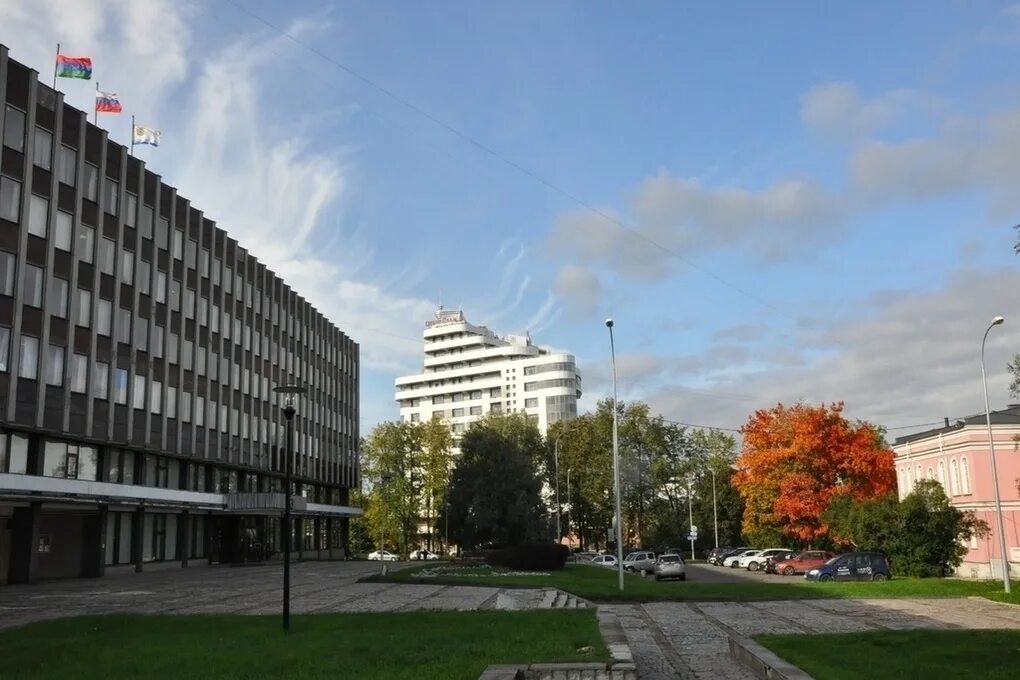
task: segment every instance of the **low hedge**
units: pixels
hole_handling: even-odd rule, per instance
[[[550,544],[527,544],[494,550],[486,556],[486,562],[492,566],[498,566],[518,571],[549,570],[556,570],[563,569],[569,556],[570,552],[566,545],[548,543]]]

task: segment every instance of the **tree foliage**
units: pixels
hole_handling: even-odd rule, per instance
[[[1011,376],[1011,382],[1009,388],[1009,392],[1012,397],[1020,397],[1020,354],[1015,354],[1011,362],[1007,365],[1007,369]]]
[[[843,403],[829,405],[814,406],[802,404],[789,407],[779,404],[774,408],[756,411],[741,430],[744,439],[742,452],[737,460],[737,472],[733,481],[744,502],[744,534],[750,539],[776,540],[781,535],[808,544],[825,536],[829,529],[822,515],[836,494],[846,494],[858,501],[882,496],[896,487],[893,452],[886,446],[878,429],[870,424],[860,421],[852,423],[843,416]]]
[[[537,473],[536,461],[541,457],[545,445],[536,426],[524,414],[490,415],[471,424],[460,443],[461,455],[454,468],[449,493],[449,528],[451,541],[466,549],[496,546],[512,546],[547,538],[546,511],[541,495],[541,482]]]
[[[951,504],[940,483],[934,480],[920,480],[912,493],[899,502],[894,492],[872,500],[858,501],[846,493],[837,495],[826,512],[825,519],[830,525],[833,538],[838,542],[858,549],[882,551],[889,557],[896,574],[910,576],[941,576],[958,567],[968,552],[966,544],[973,537],[988,536],[988,524],[976,518],[972,512],[959,510]]]

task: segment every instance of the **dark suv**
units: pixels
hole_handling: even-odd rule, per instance
[[[820,567],[809,570],[805,575],[806,580],[829,581],[842,581],[859,580],[886,581],[890,576],[890,569],[888,560],[882,553],[872,552],[852,552],[836,556]]]

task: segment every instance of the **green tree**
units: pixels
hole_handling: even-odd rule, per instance
[[[444,422],[437,419],[431,419],[419,426],[421,439],[422,452],[420,467],[422,484],[421,488],[427,539],[427,546],[431,551],[434,547],[435,519],[439,510],[445,505],[452,469],[452,436],[449,426]]]
[[[460,443],[461,455],[454,467],[448,495],[449,529],[451,541],[466,549],[502,545],[515,545],[548,537],[545,507],[541,497],[541,485],[536,462],[542,455],[544,444],[537,427],[524,414],[490,415],[471,424]],[[446,521],[445,507],[438,520]]]
[[[421,472],[423,460],[423,429],[418,423],[384,422],[375,428],[363,446],[363,474],[371,489],[369,507],[364,516],[372,535],[378,536],[388,549],[395,549],[401,553],[407,553],[412,539],[416,535],[422,504],[423,476]]]
[[[920,480],[913,492],[899,502],[894,494],[867,501],[855,501],[846,494],[837,495],[825,513],[835,540],[858,549],[882,551],[888,555],[895,573],[910,576],[941,576],[958,567],[968,551],[966,544],[973,537],[988,536],[988,524],[976,518],[972,512],[959,510],[951,504],[941,485],[935,480]]]

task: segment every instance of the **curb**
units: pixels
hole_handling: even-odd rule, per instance
[[[753,640],[730,634],[728,638],[729,642],[730,654],[736,661],[747,668],[758,678],[762,680],[815,680],[809,674],[785,660]]]

